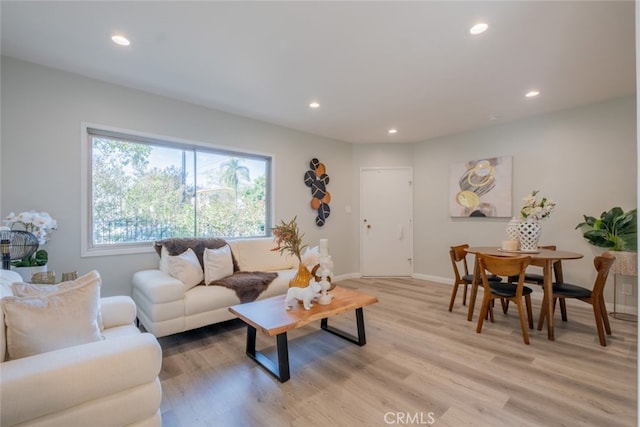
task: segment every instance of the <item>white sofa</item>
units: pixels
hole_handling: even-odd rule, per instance
[[[234,318],[227,308],[241,302],[239,298],[233,290],[222,286],[210,286],[200,285],[190,288],[174,277],[159,268],[135,272],[132,279],[133,289],[133,298],[137,305],[138,319],[147,331],[158,337],[182,332]],[[220,239],[190,239],[206,242],[205,247],[216,248],[228,243],[231,249],[234,262],[234,272],[275,272],[279,275],[257,299],[261,299],[287,293],[289,281],[296,275],[298,265],[297,259],[271,250],[275,245],[273,238],[253,238],[224,241]],[[192,246],[202,265],[202,255],[203,245],[198,244],[198,248]],[[156,250],[160,255],[163,242],[156,242]]]
[[[0,366],[0,426],[7,427],[16,425],[28,426],[161,426],[161,386],[158,377],[162,361],[161,349],[155,337],[147,333],[141,333],[135,325],[136,311],[134,302],[127,295],[100,299],[104,340],[89,343],[33,355],[13,360],[6,360],[6,326],[0,328],[1,361]],[[0,296],[12,295],[10,283],[23,281],[16,272],[0,270]]]

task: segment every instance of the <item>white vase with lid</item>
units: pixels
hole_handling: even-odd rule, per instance
[[[521,222],[518,227],[519,233],[520,247],[520,251],[525,252],[536,252],[538,249],[538,244],[541,234],[541,227],[540,222],[532,218],[528,218]]]
[[[514,216],[509,222],[506,229],[506,234],[507,240],[518,241],[519,241],[519,224],[522,223],[522,219],[519,217]]]

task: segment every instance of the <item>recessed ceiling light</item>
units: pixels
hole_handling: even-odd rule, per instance
[[[115,43],[122,46],[128,46],[130,45],[130,41],[125,37],[121,35],[115,35],[111,37],[111,40]]]
[[[541,93],[537,90],[531,90],[524,95],[529,98],[538,96]]]
[[[319,103],[314,101],[309,104],[309,107],[315,109],[320,107],[320,104]]]
[[[388,130],[388,133],[391,134],[395,134],[399,131],[397,129],[393,128],[392,128]]]
[[[469,33],[473,35],[477,35],[482,33],[486,31],[488,28],[488,24],[484,23],[479,23],[477,24],[476,24],[470,28]]]

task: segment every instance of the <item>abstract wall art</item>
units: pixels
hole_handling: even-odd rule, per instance
[[[331,212],[329,204],[331,200],[331,196],[327,189],[329,182],[329,177],[326,173],[326,168],[324,164],[320,162],[317,158],[313,158],[310,162],[310,170],[307,171],[304,176],[304,182],[311,190],[312,199],[310,204],[312,209],[316,211],[317,214],[315,222],[320,227],[324,225]]]
[[[452,164],[450,168],[450,187],[449,202],[450,216],[455,217],[512,217],[512,156],[503,156],[473,160]]]

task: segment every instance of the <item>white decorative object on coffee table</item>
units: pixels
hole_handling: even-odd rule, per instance
[[[321,288],[321,295],[318,299],[318,303],[322,305],[327,305],[331,303],[333,296],[327,293],[331,286],[331,282],[329,282],[329,276],[331,275],[333,267],[333,263],[330,256],[320,256],[319,261],[320,267],[318,273],[320,275],[321,279],[319,283]]]
[[[305,310],[310,310],[312,306],[312,300],[320,297],[320,292],[321,288],[320,284],[313,279],[311,279],[308,286],[304,288],[296,287],[292,287],[288,289],[287,294],[285,300],[285,309],[290,310],[294,302],[299,301],[303,301],[303,306]]]

